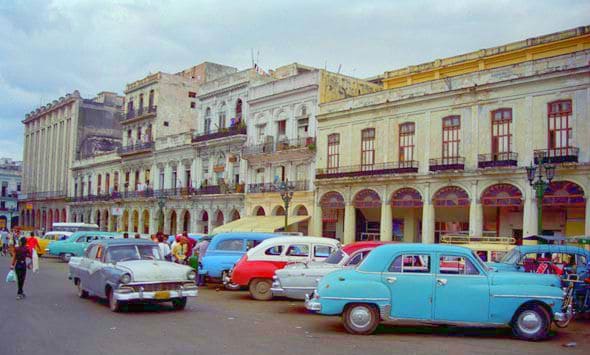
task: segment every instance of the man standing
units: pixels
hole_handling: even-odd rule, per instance
[[[205,236],[196,245],[194,249],[194,252],[198,255],[198,259],[199,269],[202,268],[202,262],[203,258],[206,254],[206,251],[210,242],[211,237]],[[205,284],[205,275],[200,273],[199,272],[197,285],[200,286],[204,286]]]
[[[11,269],[15,270],[18,286],[17,296],[17,300],[23,299],[26,297],[23,290],[26,274],[27,265],[26,258],[31,256],[28,249],[26,245],[26,238],[22,236],[19,246],[16,246],[12,260]]]

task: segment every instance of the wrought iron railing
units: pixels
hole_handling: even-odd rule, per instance
[[[126,113],[126,120],[129,120],[141,117],[142,116],[152,115],[156,115],[157,113],[157,106],[146,106],[144,107],[140,107],[136,110],[131,110]]]
[[[458,170],[463,170],[465,165],[465,157],[443,157],[439,158],[429,159],[429,170],[432,171]]]
[[[279,185],[274,183],[254,183],[252,184],[248,184],[247,188],[249,193],[279,192]],[[309,181],[305,180],[298,181],[289,181],[288,184],[293,187],[293,191],[305,191],[309,190],[310,185]]]
[[[534,158],[535,164],[544,163],[559,163],[574,162],[578,162],[579,147],[564,147],[545,149],[534,150]]]
[[[413,173],[417,173],[419,165],[418,161],[411,160],[413,161],[391,162],[381,163],[366,165],[356,165],[328,168],[316,169],[316,179],[340,178],[345,177],[368,176]]]
[[[510,166],[517,166],[518,158],[518,154],[513,152],[498,152],[500,153],[482,154],[478,154],[478,167],[481,168],[503,167]]]
[[[277,141],[272,140],[265,143],[262,143],[251,145],[244,147],[244,154],[250,155],[257,154],[264,154],[290,150],[295,149],[300,149],[307,148],[310,152],[314,152],[316,147],[316,137],[304,137],[302,138],[288,139]]]
[[[66,195],[64,191],[44,191],[42,192],[37,192],[21,193],[18,198],[20,200],[29,200],[50,199],[61,198],[66,197]]]
[[[152,140],[148,142],[142,142],[122,147],[118,149],[118,154],[122,154],[121,155],[134,153],[140,151],[153,149],[153,148],[155,144]]]
[[[192,137],[192,142],[200,142],[215,139],[237,135],[246,135],[247,131],[245,126],[233,126],[233,127],[217,129],[218,130],[209,130],[197,135]]]

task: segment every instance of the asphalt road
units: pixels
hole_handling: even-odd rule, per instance
[[[464,354],[564,354],[587,353],[590,348],[590,321],[578,321],[565,330],[555,328],[551,340],[535,343],[513,339],[509,330],[472,329],[445,327],[407,327],[381,326],[375,336],[352,336],[345,332],[338,317],[329,317],[306,313],[301,302],[286,300],[263,302],[250,300],[246,292],[218,291],[214,285],[200,289],[199,297],[190,301],[185,311],[174,311],[167,305],[135,306],[124,313],[111,313],[105,302],[96,299],[84,300],[78,298],[72,284],[67,278],[67,265],[55,260],[42,259],[40,272],[29,276],[25,288],[26,300],[16,301],[16,285],[3,283],[0,289],[0,354],[76,354],[284,354],[426,354],[441,353]],[[9,258],[0,256],[0,275],[4,279],[9,267]],[[576,341],[576,347],[564,348],[563,344]]]

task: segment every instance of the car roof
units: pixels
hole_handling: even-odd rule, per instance
[[[335,239],[322,237],[300,236],[280,236],[267,240],[263,242],[264,244],[275,243],[310,243],[308,242],[317,243],[324,243],[337,244],[340,242]]]
[[[75,237],[87,235],[100,236],[118,236],[123,234],[116,232],[115,232],[93,231],[78,231],[74,233],[70,236]]]
[[[348,244],[342,247],[342,249],[345,253],[349,254],[353,253],[358,250],[363,249],[372,249],[385,244],[387,242],[379,241],[359,241],[361,242],[356,242]]]
[[[575,246],[555,244],[538,244],[536,245],[522,245],[517,247],[522,253],[541,252],[562,252],[575,253],[587,255],[590,255],[590,252],[583,248]]]
[[[134,238],[130,239],[110,239],[98,240],[91,243],[92,244],[102,244],[107,246],[126,245],[157,245],[156,243],[148,239],[137,239]]]
[[[257,240],[262,239],[266,239],[279,236],[277,234],[269,233],[247,232],[225,232],[223,233],[216,234],[213,236],[213,240],[233,239],[240,238],[245,238]]]

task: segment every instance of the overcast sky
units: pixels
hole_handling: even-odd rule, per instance
[[[295,62],[336,71],[341,64],[341,73],[362,77],[374,76],[384,71],[584,25],[590,24],[590,1],[497,0],[483,1],[360,0],[290,1],[236,1],[156,0],[152,1],[66,0],[0,0],[0,156],[21,159],[23,135],[22,120],[26,113],[76,89],[89,98],[103,90],[122,92],[126,83],[139,79],[151,72],[175,72],[205,61],[216,62],[244,69],[250,66],[252,48],[261,67],[267,69]]]

